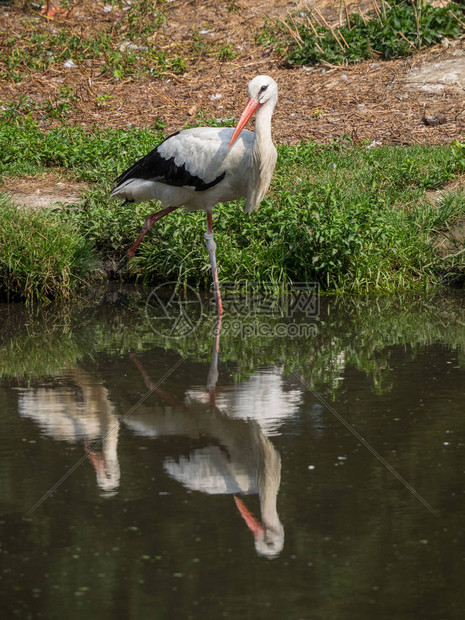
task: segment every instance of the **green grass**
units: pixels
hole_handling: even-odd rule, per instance
[[[381,0],[380,6],[366,17],[358,13],[353,13],[348,16],[344,24],[338,27],[331,27],[324,21],[319,13],[310,11],[289,16],[284,22],[275,22],[266,24],[257,41],[273,48],[286,58],[288,64],[318,64],[323,61],[333,64],[352,63],[367,59],[387,59],[410,55],[416,50],[436,44],[444,37],[454,38],[460,36],[465,29],[465,8],[463,4],[451,2],[445,7],[434,7],[425,0],[393,0],[389,3]]]
[[[108,185],[109,181],[117,176],[117,171],[124,167],[129,160],[142,156],[163,138],[163,133],[157,127],[134,131],[102,130],[97,127],[90,131],[79,127],[63,126],[44,133],[33,120],[18,118],[0,120],[0,176],[11,176],[34,175],[55,167],[71,170],[77,179],[100,185]]]
[[[73,289],[89,280],[90,275],[95,272],[94,257],[88,241],[69,223],[64,222],[53,215],[39,211],[20,209],[10,203],[7,197],[0,193],[0,298],[12,300],[18,299],[37,300],[53,299],[62,300],[69,298]]]
[[[243,201],[218,205],[214,213],[214,227],[220,276],[223,281],[250,280],[270,281],[278,285],[290,281],[318,281],[327,291],[358,292],[370,290],[387,291],[427,286],[450,271],[464,273],[463,240],[459,240],[449,257],[437,251],[438,236],[445,237],[465,216],[465,196],[463,192],[439,194],[433,201],[429,193],[446,186],[448,182],[465,171],[465,145],[392,147],[369,148],[365,145],[355,146],[345,139],[327,146],[306,142],[294,147],[280,145],[278,163],[270,191],[258,210],[250,216],[243,214]],[[0,126],[0,167],[7,176],[33,175],[52,167],[67,170],[91,185],[84,205],[68,207],[52,217],[63,222],[70,236],[85,240],[100,260],[121,259],[138,234],[147,215],[158,209],[154,204],[126,205],[108,199],[113,179],[136,159],[155,146],[164,137],[160,130],[95,130],[90,132],[78,127],[59,128],[43,133],[34,122],[4,122]],[[205,217],[203,213],[188,214],[180,210],[159,222],[145,238],[129,267],[130,277],[146,283],[179,280],[197,286],[209,286],[211,276],[204,241]],[[26,274],[30,264],[25,260],[24,267],[19,260],[16,268]]]
[[[40,20],[28,14],[23,18],[23,24],[29,24],[28,34],[20,38],[7,32],[0,36],[0,79],[19,82],[28,77],[30,71],[45,71],[55,65],[61,65],[70,60],[77,65],[83,63],[87,69],[90,63],[98,63],[101,75],[106,74],[117,80],[129,77],[134,78],[152,76],[162,76],[167,72],[176,74],[184,72],[187,67],[185,59],[177,54],[168,55],[154,43],[153,36],[166,20],[165,16],[161,8],[164,3],[157,0],[133,0],[130,10],[122,12],[120,17],[109,24],[103,24],[101,29],[92,33],[85,34],[64,23],[54,22],[52,26],[45,20]]]
[[[237,57],[238,53],[232,44],[228,43],[219,43],[215,41],[211,41],[204,35],[194,30],[192,31],[189,43],[192,52],[199,58],[215,58],[224,62],[231,60]],[[205,28],[209,28],[208,24]]]

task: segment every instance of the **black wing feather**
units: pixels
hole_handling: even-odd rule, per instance
[[[117,187],[129,179],[133,178],[138,179],[155,181],[169,185],[183,187],[194,187],[195,191],[204,191],[214,186],[223,180],[226,173],[224,172],[212,181],[207,183],[199,177],[190,173],[186,170],[185,163],[181,166],[176,165],[174,156],[167,159],[160,154],[159,148],[165,141],[179,134],[179,131],[170,136],[153,150],[136,162],[127,170],[118,177],[115,182]]]

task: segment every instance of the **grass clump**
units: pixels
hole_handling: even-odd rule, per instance
[[[0,194],[0,297],[10,299],[41,300],[54,299],[63,300],[70,297],[74,289],[96,272],[93,255],[89,242],[69,223],[65,223],[52,214],[18,208],[10,203],[5,195]]]
[[[289,16],[286,21],[265,27],[258,40],[279,49],[290,65],[313,64],[324,62],[332,64],[344,64],[357,62],[367,59],[388,59],[412,54],[415,50],[436,44],[444,37],[458,37],[465,29],[465,6],[451,3],[444,7],[433,6],[424,0],[394,0],[389,3],[381,0],[381,5],[374,4],[375,10],[368,18],[359,13],[346,14],[346,19],[343,25],[332,27],[317,10],[300,13],[297,17]]]
[[[465,145],[459,142],[448,146],[397,146],[370,148],[343,139],[326,146],[304,141],[298,146],[280,146],[277,167],[270,191],[258,210],[250,216],[243,213],[243,201],[218,205],[214,212],[214,227],[220,276],[223,281],[267,281],[278,285],[291,281],[316,281],[329,291],[354,291],[407,289],[432,282],[452,268],[457,272],[465,272],[463,237],[454,233],[455,245],[438,250],[438,239],[446,239],[452,230],[459,231],[465,216],[465,196],[462,191],[443,195],[439,191],[465,170]],[[85,238],[101,260],[120,260],[135,240],[147,215],[159,209],[154,203],[126,204],[108,199],[114,178],[163,139],[163,133],[133,128],[125,130],[112,129],[87,131],[81,128],[60,128],[44,133],[31,121],[22,123],[0,122],[0,164],[7,175],[36,174],[51,166],[72,171],[73,175],[91,185],[84,205],[69,206],[57,215],[78,238]],[[189,214],[180,210],[158,222],[145,237],[129,267],[130,276],[148,284],[175,280],[208,287],[211,281],[210,267],[204,243],[205,216],[202,212]]]

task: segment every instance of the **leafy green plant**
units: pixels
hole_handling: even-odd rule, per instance
[[[238,54],[238,53],[232,45],[228,43],[221,46],[216,50],[214,54],[219,60],[224,61],[231,60],[235,58]]]
[[[33,175],[44,171],[48,168],[58,167],[72,170],[77,179],[101,184],[102,179],[115,179],[118,170],[122,170],[127,161],[141,156],[153,148],[162,139],[163,134],[160,128],[163,124],[137,132],[138,138],[135,143],[133,131],[103,131],[97,128],[90,132],[78,126],[70,127],[64,125],[46,132],[41,131],[37,123],[29,119],[20,120],[16,116],[14,122],[6,120],[0,123],[0,174],[10,176]]]
[[[259,42],[270,45],[282,53],[290,64],[315,64],[325,61],[331,64],[352,63],[367,59],[387,59],[411,54],[417,49],[437,43],[444,37],[458,37],[465,30],[464,7],[451,2],[445,7],[432,6],[424,0],[395,0],[389,3],[382,1],[381,10],[375,5],[376,11],[368,18],[358,12],[348,15],[345,24],[339,27],[332,27],[317,10],[298,17],[289,16],[284,22],[266,25],[259,38]]]

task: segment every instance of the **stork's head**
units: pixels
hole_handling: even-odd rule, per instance
[[[275,105],[278,97],[278,88],[277,84],[270,76],[264,75],[258,75],[249,82],[248,88],[249,98],[257,102],[261,106],[270,101]]]
[[[235,503],[240,513],[247,525],[254,535],[256,552],[260,555],[272,559],[278,556],[282,550],[284,545],[284,529],[278,517],[273,524],[263,525],[247,508],[242,500],[234,495]]]
[[[118,460],[104,455],[102,451],[92,450],[94,451],[89,451],[87,455],[95,469],[97,484],[102,491],[102,496],[107,497],[112,497],[118,490],[120,479],[120,468]]]
[[[266,75],[259,75],[252,79],[249,83],[248,87],[249,99],[245,108],[240,118],[229,144],[229,148],[232,146],[242,130],[255,112],[256,112],[262,107],[270,107],[272,111],[277,102],[278,94],[278,87],[275,81],[270,77]]]

